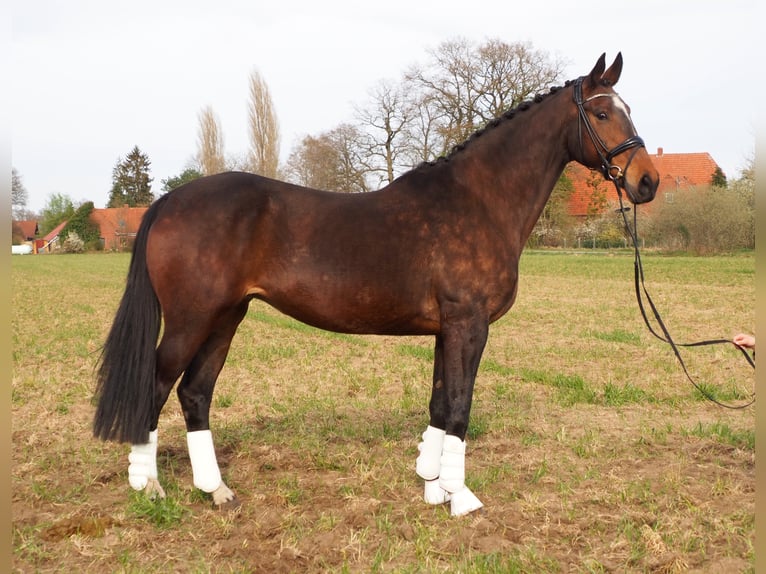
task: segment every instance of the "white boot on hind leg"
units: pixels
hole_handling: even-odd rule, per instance
[[[484,506],[475,495],[465,485],[465,441],[461,441],[457,436],[447,435],[444,440],[441,462],[441,470],[439,478],[439,486],[450,495],[451,516],[461,516],[479,509]]]
[[[132,445],[129,457],[129,483],[133,489],[139,491],[143,490],[150,498],[164,498],[165,494],[158,480],[158,475],[156,461],[156,456],[158,441],[158,428],[149,433],[149,443],[137,444]]]
[[[238,507],[240,504],[235,494],[223,482],[215,453],[212,435],[209,430],[187,432],[187,441],[193,474],[193,485],[199,489],[212,495],[214,505],[221,509],[232,509]]]
[[[215,453],[212,435],[210,429],[206,430],[187,432],[187,443],[193,474],[193,483],[195,487],[207,493],[211,493],[217,490],[222,483],[220,471]]]

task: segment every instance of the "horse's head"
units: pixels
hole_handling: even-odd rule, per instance
[[[637,204],[651,201],[654,197],[659,181],[659,175],[645,149],[643,140],[639,137],[630,117],[630,109],[613,89],[620,76],[623,62],[619,52],[612,65],[605,70],[605,53],[601,56],[591,72],[573,83],[573,98],[578,111],[577,133],[570,141],[574,147],[572,156],[587,167],[600,170],[606,179],[615,182],[619,188],[624,189],[632,202]]]

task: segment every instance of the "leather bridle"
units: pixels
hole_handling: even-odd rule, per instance
[[[580,77],[574,83],[574,101],[578,110],[578,136],[581,153],[584,158],[582,130],[583,124],[599,157],[601,163],[600,170],[606,179],[613,182],[620,193],[621,188],[625,190],[625,174],[639,148],[645,147],[644,141],[639,135],[633,135],[618,145],[610,149],[595,130],[584,108],[584,103],[598,97],[610,96],[613,94],[597,94],[584,101],[582,91],[582,85],[584,78]],[[633,149],[624,168],[611,163],[615,157],[631,149]]]

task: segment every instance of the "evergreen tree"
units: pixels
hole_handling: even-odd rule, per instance
[[[203,177],[203,174],[197,169],[193,167],[188,167],[181,174],[161,180],[163,194],[171,191],[196,179]]]
[[[725,188],[727,187],[727,179],[721,168],[717,166],[711,178],[711,183],[714,187]]]
[[[113,170],[113,184],[109,198],[108,207],[122,207],[126,205],[131,207],[142,206],[148,206],[155,199],[151,190],[152,179],[149,174],[151,163],[147,155],[141,152],[136,145],[124,160],[119,158]]]

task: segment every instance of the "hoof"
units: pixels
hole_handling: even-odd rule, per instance
[[[157,479],[153,478],[149,478],[146,485],[143,489],[143,491],[150,500],[163,499],[166,497],[164,490]]]
[[[451,494],[451,516],[462,516],[478,510],[483,507],[483,503],[473,494],[468,487],[464,487],[460,490]]]
[[[213,503],[213,508],[220,510],[234,510],[240,507],[241,503],[234,493],[222,482],[220,486],[212,493]]]
[[[241,503],[235,495],[234,498],[225,502],[221,504],[213,503],[213,509],[224,512],[227,511],[235,511],[241,508]]]
[[[427,504],[434,505],[440,505],[449,502],[451,497],[450,494],[439,486],[439,479],[437,478],[433,480],[425,480],[424,499]]]

